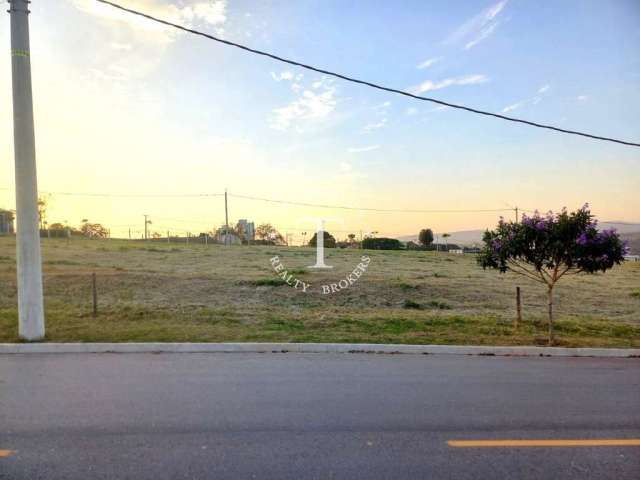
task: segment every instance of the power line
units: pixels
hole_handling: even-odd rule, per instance
[[[375,212],[384,213],[489,213],[513,211],[513,208],[482,209],[387,209],[339,205],[321,204],[291,201],[237,194],[228,193],[229,197],[253,201],[260,201],[270,203],[317,208]],[[164,194],[151,195],[119,194],[72,192],[64,192],[42,191],[40,192],[52,195],[80,196],[115,197],[123,197],[123,198],[140,196],[141,197],[219,197],[226,195],[222,193],[179,194],[162,195]],[[13,190],[9,188],[1,187],[0,190]]]
[[[186,194],[117,194],[101,193],[79,192],[56,192],[40,190],[39,193],[52,195],[65,196],[105,197],[106,198],[187,198],[210,197],[215,197],[225,195],[222,193],[208,193]],[[11,191],[14,189],[3,187],[0,190]]]
[[[366,211],[386,213],[471,213],[494,212],[500,212],[511,211],[514,210],[510,208],[492,209],[475,209],[457,210],[453,209],[437,210],[411,209],[387,209],[334,205],[307,203],[273,199],[228,193],[230,197],[272,203],[300,206],[319,208],[336,209],[362,211]]]
[[[245,51],[270,58],[281,62],[345,80],[350,82],[368,86],[372,88],[393,93],[428,102],[481,115],[493,117],[507,121],[519,123],[538,128],[546,129],[562,133],[576,135],[598,140],[607,141],[630,146],[640,147],[640,143],[636,143],[608,137],[600,136],[578,131],[565,129],[551,125],[543,124],[465,106],[414,94],[404,91],[348,76],[295,61],[274,54],[259,50],[237,43],[219,38],[209,34],[167,21],[142,12],[125,7],[107,0],[95,0],[115,8],[189,33],[207,38],[211,40],[241,49]]]

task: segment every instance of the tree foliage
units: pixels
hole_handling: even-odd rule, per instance
[[[365,238],[362,242],[362,249],[388,250],[397,250],[401,249],[402,245],[400,241],[396,239],[390,238],[381,237],[379,238]]]
[[[427,228],[428,229],[422,229],[419,233],[419,235],[418,240],[420,244],[426,247],[427,247],[433,243],[434,239],[433,231],[431,229]]]
[[[324,247],[327,248],[335,248],[336,246],[336,240],[329,232],[325,231],[323,236],[324,238]],[[317,231],[311,238],[308,244],[310,246],[315,247],[317,244]]]
[[[99,223],[91,223],[87,220],[83,220],[80,230],[83,235],[92,238],[108,238],[109,234],[108,229]]]
[[[494,268],[503,273],[510,271],[522,275],[546,286],[548,295],[549,343],[553,343],[553,288],[560,279],[571,274],[603,272],[622,262],[627,251],[627,247],[614,229],[598,231],[597,223],[586,204],[580,209],[570,213],[564,209],[559,213],[548,212],[544,217],[537,212],[532,216],[523,215],[521,223],[506,222],[501,218],[496,229],[492,231],[486,231],[483,238],[483,248],[478,257],[479,264],[484,268]]]
[[[284,243],[284,237],[269,223],[259,225],[256,229],[256,237],[261,240],[268,242],[273,242],[277,244],[281,244]]]

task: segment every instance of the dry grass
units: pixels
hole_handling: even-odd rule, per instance
[[[445,343],[518,345],[541,343],[546,332],[544,292],[540,286],[514,274],[503,275],[477,267],[474,256],[426,252],[364,252],[372,258],[367,273],[353,287],[331,296],[317,293],[320,284],[340,280],[355,268],[363,252],[358,250],[329,250],[327,263],[336,266],[332,271],[310,272],[303,268],[314,263],[314,249],[271,247],[231,247],[110,240],[104,241],[43,239],[43,252],[48,341],[241,341]],[[556,294],[557,344],[573,346],[640,346],[640,262],[625,264],[604,275],[574,277],[560,283]],[[14,238],[0,238],[0,341],[18,341],[17,328]],[[312,284],[316,292],[304,294],[278,282],[269,260],[277,254],[288,269],[295,269],[297,277]],[[514,286],[522,286],[525,321],[516,332],[511,325],[514,314]],[[97,318],[91,317],[91,272],[97,272],[100,312]]]

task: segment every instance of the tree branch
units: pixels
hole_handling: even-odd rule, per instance
[[[535,281],[540,283],[544,283],[548,285],[548,282],[542,277],[537,275],[526,268],[516,261],[512,260],[508,260],[507,262],[510,266],[511,271],[527,277]],[[518,268],[519,270],[514,269]]]

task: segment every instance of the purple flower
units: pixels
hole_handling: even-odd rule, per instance
[[[539,231],[541,231],[545,229],[546,228],[546,224],[545,220],[540,220],[535,224],[535,228]]]
[[[584,232],[578,237],[577,242],[577,244],[581,246],[585,246],[588,242],[588,238],[586,232]]]

